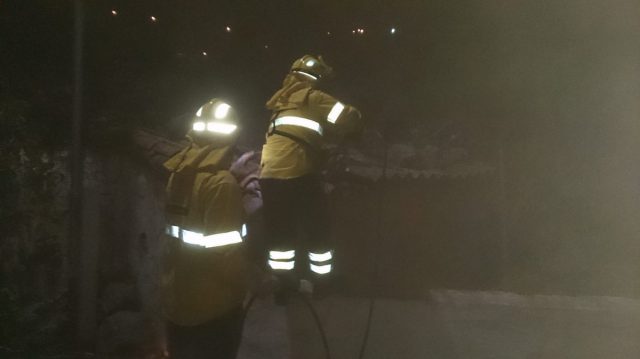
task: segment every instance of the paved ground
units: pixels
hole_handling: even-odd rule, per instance
[[[423,301],[376,300],[371,333],[365,359],[435,358],[512,359],[640,359],[640,300],[608,297],[525,296],[509,293],[491,292],[431,291]],[[248,316],[240,359],[298,358],[305,359],[325,358],[318,331],[307,309],[300,300],[291,303],[287,308],[277,307],[267,301],[258,302]],[[333,297],[315,303],[328,336],[333,359],[357,359],[363,335],[368,308],[368,299]],[[287,326],[293,329],[290,341],[287,335]]]

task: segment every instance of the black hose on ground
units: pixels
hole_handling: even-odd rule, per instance
[[[326,335],[318,314],[315,308],[306,295],[298,292],[292,292],[298,294],[309,310],[313,317],[320,334],[323,346],[325,351],[325,355],[326,359],[331,359],[330,349]],[[242,322],[243,326],[246,318],[249,311],[253,305],[257,297],[257,294],[253,294],[247,302],[247,303],[244,307]]]
[[[298,293],[303,302],[305,303],[312,315],[320,333],[323,345],[325,351],[325,355],[326,359],[331,359],[330,350],[326,334],[322,325],[318,314],[310,300],[307,297],[307,296],[301,293]]]
[[[244,306],[242,320],[242,322],[243,324],[245,320],[249,311],[253,305],[258,295],[254,293],[247,302],[248,303]]]

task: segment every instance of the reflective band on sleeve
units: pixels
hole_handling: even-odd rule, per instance
[[[283,251],[273,251],[273,250],[269,252],[269,255],[270,259],[277,260],[289,260],[294,258],[295,256],[295,250]]]
[[[268,263],[271,268],[275,270],[290,270],[294,269],[295,265],[295,261],[291,261],[283,262],[279,261],[269,260]]]
[[[311,130],[316,132],[321,135],[323,134],[322,128],[318,122],[304,118],[295,116],[286,116],[275,119],[274,122],[275,126],[286,125],[290,125],[303,127]]]
[[[331,260],[333,258],[332,253],[332,251],[328,251],[324,253],[317,253],[309,252],[309,258],[311,261],[318,262],[323,262]]]
[[[327,117],[327,120],[331,123],[335,123],[344,109],[345,107],[342,103],[338,102],[332,107],[332,108],[330,112]]]
[[[332,265],[330,264],[322,265],[318,265],[310,264],[310,270],[318,274],[326,274],[330,273],[332,269]]]
[[[216,122],[210,122],[208,123],[207,124],[207,130],[210,132],[226,134],[229,134],[235,131],[237,127],[236,125],[232,124]]]

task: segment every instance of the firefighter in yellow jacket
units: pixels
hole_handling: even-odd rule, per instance
[[[228,170],[232,160],[233,146],[237,137],[237,123],[233,109],[227,103],[214,98],[199,109],[187,137],[190,141],[189,146],[168,160],[164,165],[171,173],[167,188],[167,233],[171,240],[165,259],[163,274],[163,301],[164,313],[167,320],[168,348],[172,358],[235,358],[240,341],[243,317],[243,304],[248,288],[248,267],[243,240],[245,233],[243,222],[242,191],[236,180]]]
[[[284,80],[282,88],[275,93],[266,105],[272,114],[262,154],[260,181],[262,193],[266,235],[269,249],[268,263],[274,273],[290,284],[292,277],[295,286],[300,278],[311,279],[311,283],[322,281],[333,271],[333,248],[330,241],[329,218],[321,178],[324,165],[323,145],[328,135],[346,136],[360,131],[362,127],[361,116],[357,109],[341,102],[317,88],[318,84],[331,74],[332,70],[320,56],[306,55],[295,61]]]

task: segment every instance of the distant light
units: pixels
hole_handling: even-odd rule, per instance
[[[391,34],[395,34],[396,32],[396,28],[391,28],[390,31]]]
[[[157,20],[158,19],[154,16],[150,16],[150,20],[153,22],[156,22]]]
[[[230,26],[226,26],[225,29],[226,32],[230,33],[231,31],[231,27]]]
[[[267,49],[270,47],[268,45],[264,45],[264,48]]]
[[[207,56],[208,55],[206,51],[203,51],[202,54],[203,56]]]
[[[111,13],[113,16],[117,16],[118,14],[118,13],[114,8],[111,12]]]
[[[328,31],[327,34],[329,36],[331,36],[331,32]]]
[[[356,32],[356,30],[352,30],[352,33],[355,34]]]
[[[358,30],[359,35],[360,34],[364,34],[364,29],[360,28]]]

